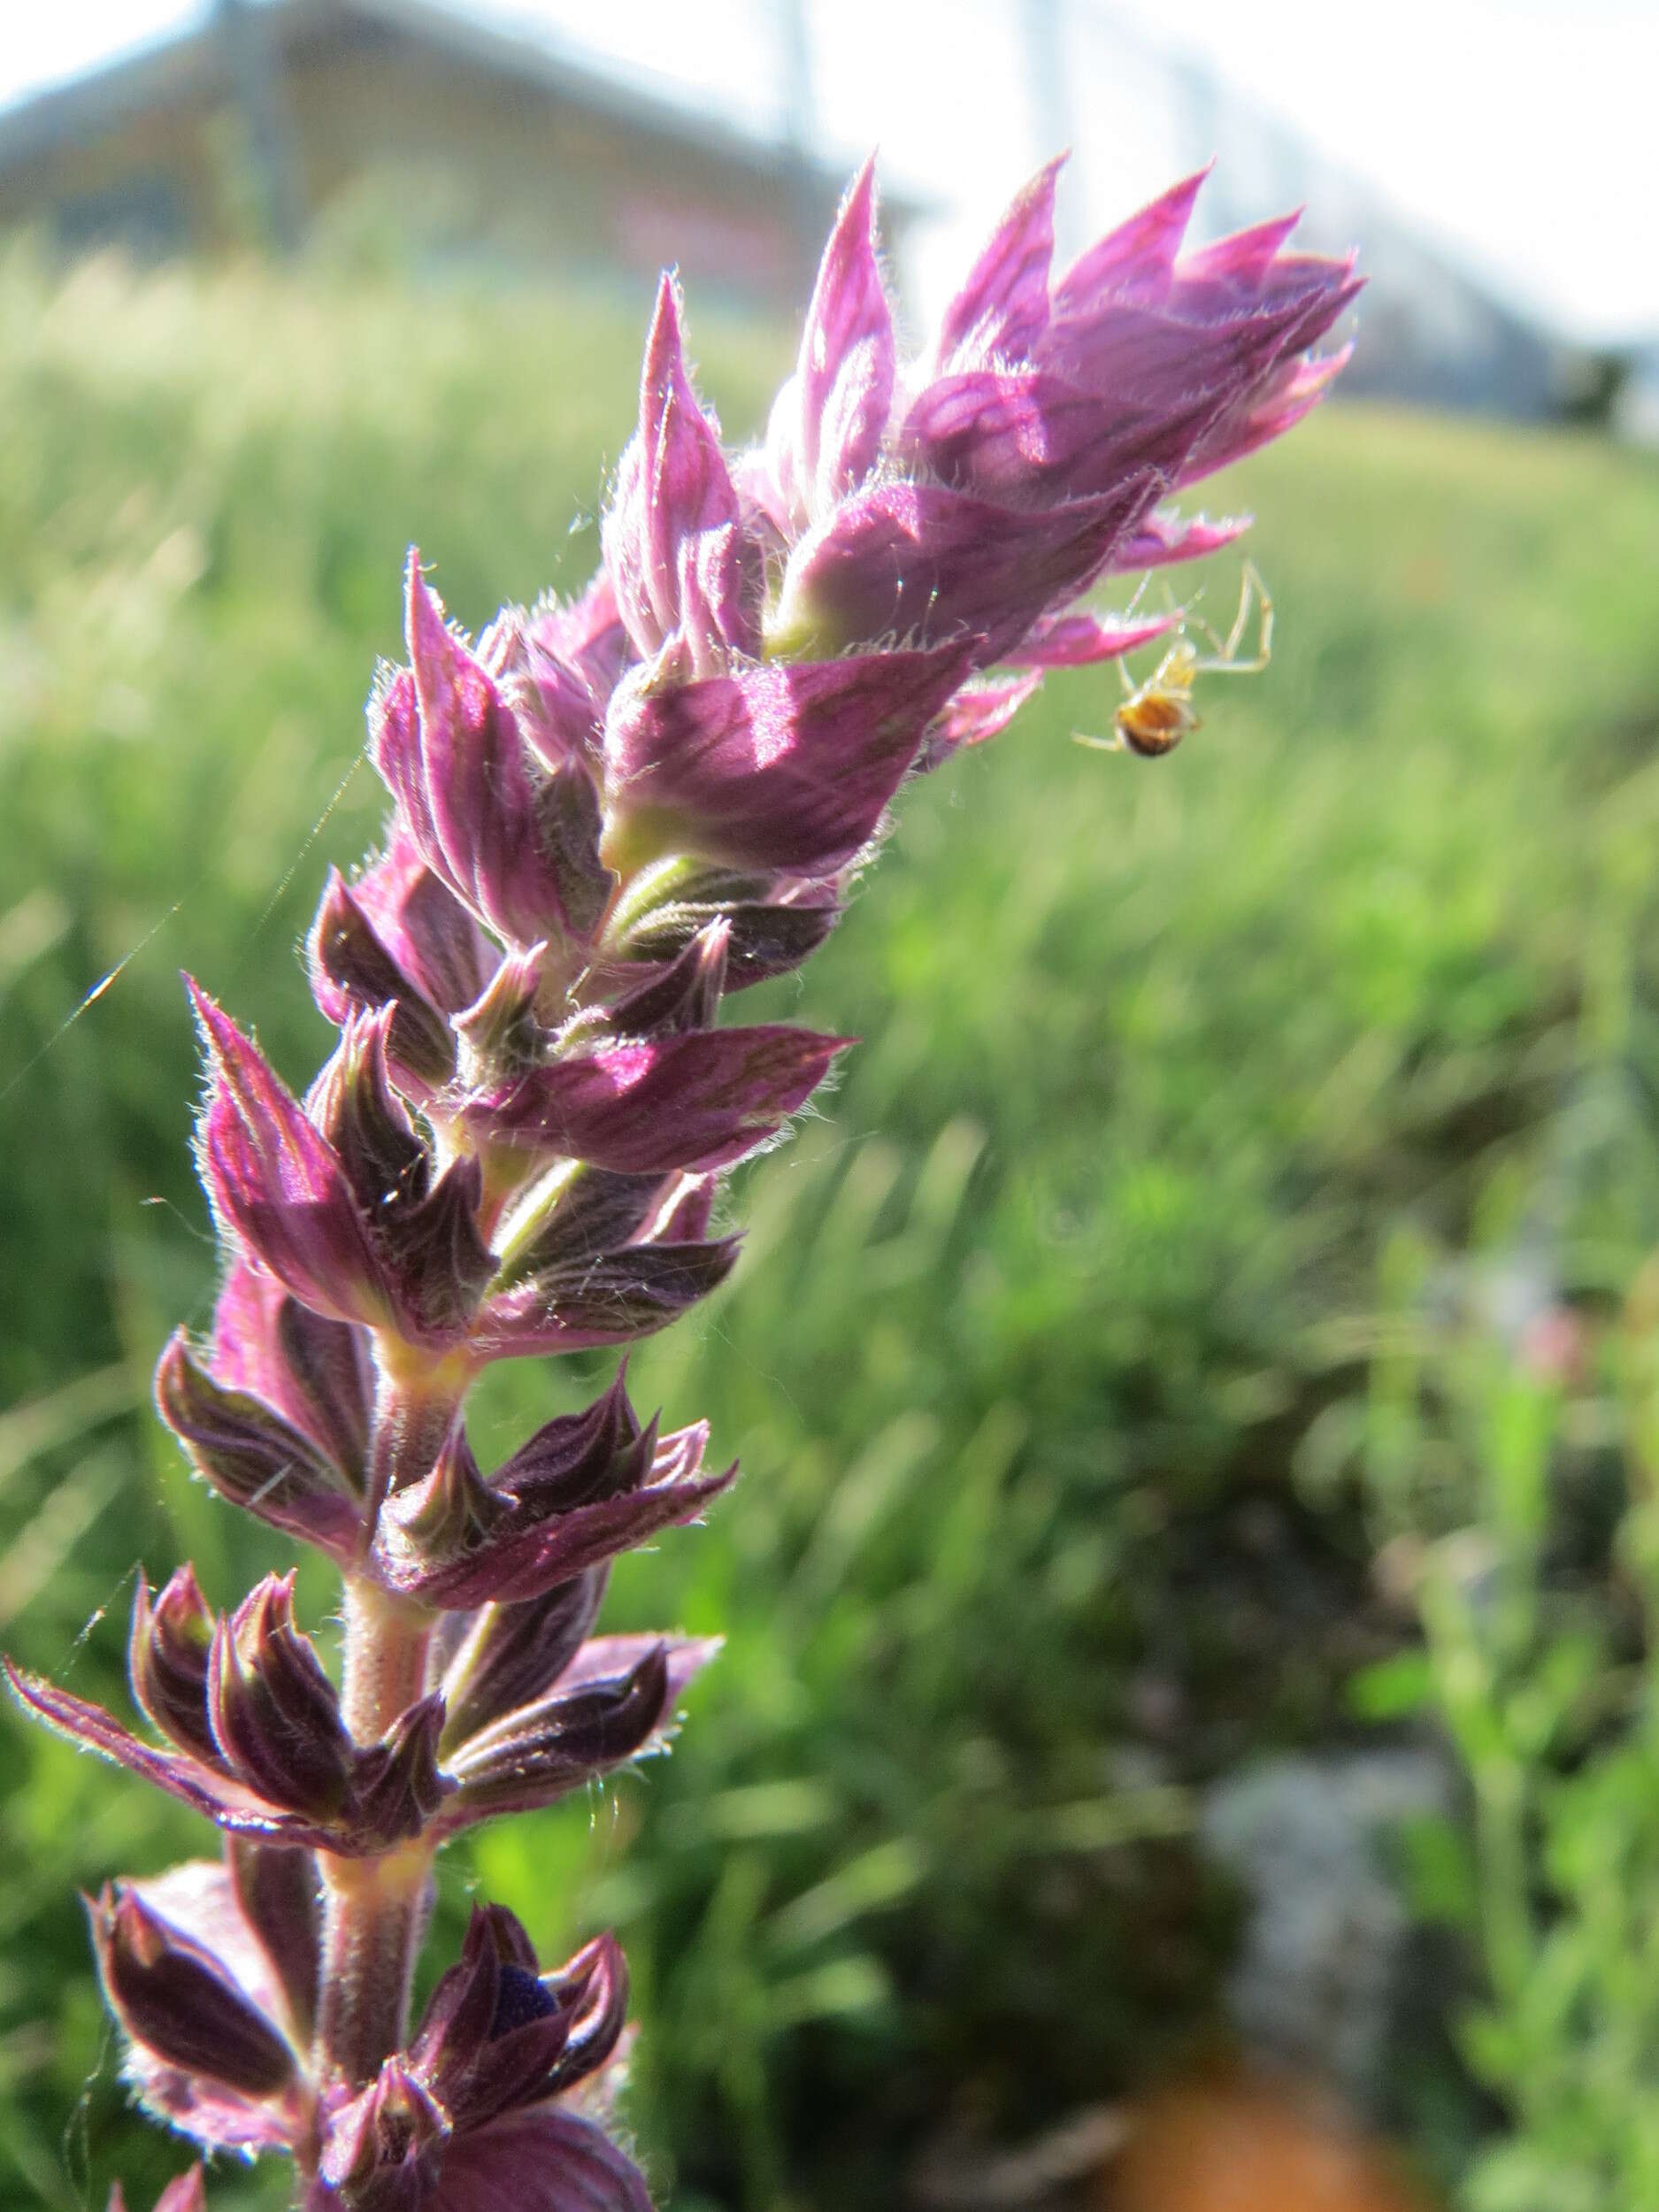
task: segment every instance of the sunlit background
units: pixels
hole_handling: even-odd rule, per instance
[[[1389,8],[1088,0],[62,1],[7,12],[0,72],[0,1645],[118,1703],[132,1578],[190,1555],[217,1604],[285,1556],[195,1487],[143,1409],[157,1349],[211,1302],[213,1258],[187,1150],[196,1073],[176,970],[202,974],[300,1083],[324,1037],[293,954],[326,872],[372,842],[381,810],[358,711],[377,656],[398,651],[398,567],[416,539],[459,619],[586,579],[608,477],[633,421],[641,324],[658,268],[680,265],[700,379],[734,439],[761,422],[845,180],[874,144],[902,320],[919,333],[1008,194],[1063,145],[1062,254],[1213,157],[1202,235],[1305,204],[1307,244],[1358,250],[1370,281],[1338,399],[1205,492],[1212,512],[1248,511],[1279,617],[1271,668],[1202,696],[1203,727],[1168,762],[1106,757],[1069,741],[1110,718],[1116,671],[1058,679],[1002,741],[915,790],[845,926],[780,1006],[865,1040],[841,1090],[740,1188],[750,1238],[733,1284],[632,1366],[635,1398],[712,1426],[746,1478],[712,1518],[618,1571],[609,1620],[726,1633],[672,1757],[579,1805],[491,1830],[448,1868],[432,1958],[451,1952],[473,1886],[514,1906],[547,1955],[613,1924],[628,1947],[641,2027],[627,2116],[662,2203],[679,2211],[1639,2212],[1659,2203],[1659,257],[1652,250],[1659,15],[1651,5],[1397,0]],[[207,1847],[185,1816],[6,1719],[0,1831],[0,2202],[98,2208],[119,2173],[137,2212],[184,2158],[127,2109],[73,1891]],[[473,1432],[486,1457],[609,1371],[596,1356],[495,1381]],[[234,2167],[211,2177],[214,2210],[281,2203],[281,2177]],[[1226,554],[1193,582],[1223,627],[1240,587]],[[327,1578],[304,1571],[306,1619],[326,1628]]]

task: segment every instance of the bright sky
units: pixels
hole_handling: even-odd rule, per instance
[[[1135,43],[1198,59],[1360,178],[1498,288],[1577,334],[1595,338],[1659,334],[1659,0],[802,0],[814,66],[816,125],[822,149],[849,160],[879,142],[890,172],[952,210],[919,273],[925,294],[935,290],[943,263],[1049,147],[1056,111],[1036,93],[1027,59],[1031,29],[1057,6],[1067,21],[1062,127],[1079,150],[1071,188],[1072,225],[1105,223],[1212,150],[1170,126]],[[783,104],[786,0],[472,0],[476,12],[549,33],[763,130],[778,126]],[[48,9],[12,3],[0,53],[0,103],[199,16],[203,0],[58,0]]]

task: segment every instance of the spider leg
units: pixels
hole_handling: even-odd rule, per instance
[[[1253,564],[1246,562],[1243,567],[1243,586],[1238,614],[1226,641],[1220,641],[1203,625],[1218,650],[1216,657],[1196,663],[1193,674],[1217,673],[1255,674],[1265,670],[1271,659],[1274,621],[1274,604]],[[1237,657],[1253,605],[1260,611],[1257,649],[1251,658],[1243,662]]]

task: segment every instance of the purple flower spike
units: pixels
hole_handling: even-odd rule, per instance
[[[672,636],[679,641],[693,672],[712,673],[733,651],[751,657],[759,650],[760,548],[742,523],[740,502],[719,445],[718,430],[698,404],[685,368],[674,280],[663,277],[641,371],[639,432],[625,453],[602,533],[605,560],[626,633],[639,654],[651,659]]]
[[[388,1317],[388,1290],[338,1157],[255,1048],[192,979],[186,979],[209,1058],[211,1088],[196,1138],[203,1176],[217,1216],[235,1242],[244,1245],[304,1303],[335,1320],[380,1323]]]
[[[904,780],[996,735],[1053,672],[1119,661],[1181,626],[1087,603],[1103,580],[1214,552],[1245,526],[1171,511],[1180,488],[1282,433],[1319,400],[1347,357],[1315,353],[1357,289],[1350,263],[1293,252],[1289,218],[1186,251],[1199,177],[1186,179],[1053,276],[1056,161],[1016,196],[917,359],[902,365],[878,249],[873,165],[853,179],[825,250],[795,362],[758,449],[729,459],[686,364],[676,283],[664,279],[644,353],[638,417],[603,519],[601,572],[573,598],[505,610],[470,644],[409,559],[405,668],[384,672],[370,702],[370,752],[393,801],[381,853],[351,878],[331,872],[306,948],[312,995],[339,1039],[303,1101],[194,984],[209,1078],[196,1145],[225,1260],[211,1338],[166,1345],[155,1398],[196,1472],[222,1497],[326,1554],[344,1572],[339,1688],[295,1620],[292,1575],[215,1614],[187,1567],[134,1594],[128,1673],[150,1735],[7,1661],[5,1678],[30,1717],[153,1784],[221,1831],[225,1861],[106,1890],[91,1909],[97,1955],[142,2102],[207,2149],[288,2154],[303,2212],[651,2212],[643,2177],[603,2129],[625,2027],[626,1970],[608,1936],[548,1973],[510,1913],[482,1909],[411,2038],[406,2013],[442,1844],[495,1815],[542,1807],[664,1747],[713,1639],[594,1633],[613,1557],[700,1517],[737,1471],[710,1471],[705,1425],[641,1423],[621,1375],[587,1411],[549,1422],[484,1473],[468,1440],[467,1393],[489,1361],[625,1343],[667,1325],[726,1280],[739,1239],[718,1234],[726,1170],[779,1136],[849,1041],[777,1023],[730,1021],[727,995],[799,966],[836,925]],[[1141,719],[1194,726],[1186,693],[1208,664],[1188,643],[1141,688]],[[1247,568],[1261,635],[1235,673],[1267,661],[1271,604]],[[172,2185],[157,2212],[204,2212],[199,2172]]]

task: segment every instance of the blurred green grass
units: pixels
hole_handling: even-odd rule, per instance
[[[440,1933],[452,1935],[472,1875],[555,1947],[609,1918],[627,1939],[642,2024],[632,2116],[675,2203],[838,2205],[891,2194],[920,2141],[948,2120],[1018,2130],[1117,2090],[1208,2029],[1233,1909],[1189,1839],[1191,1788],[1247,1754],[1338,1727],[1343,1680],[1399,1633],[1368,1593],[1364,1530],[1343,1489],[1299,1490],[1291,1471],[1322,1417],[1361,1387],[1379,1248],[1403,1218],[1455,1246],[1494,1179],[1546,1172],[1581,1278],[1617,1281],[1659,1236],[1650,1099],[1619,1071],[1652,1022],[1659,786],[1659,473],[1589,440],[1334,408],[1208,493],[1211,512],[1247,504],[1280,618],[1271,671],[1200,694],[1206,728],[1167,764],[1100,758],[1067,742],[1111,713],[1112,673],[1059,681],[1001,742],[906,795],[895,835],[836,940],[778,1004],[864,1036],[841,1088],[739,1192],[751,1240],[733,1286],[634,1365],[638,1394],[678,1421],[705,1412],[746,1478],[712,1522],[622,1566],[609,1618],[727,1633],[675,1755],[596,1801],[492,1832],[449,1874]],[[86,1693],[116,1694],[131,1572],[192,1554],[216,1602],[280,1555],[191,1487],[137,1409],[165,1332],[206,1311],[213,1263],[186,1149],[196,1074],[175,968],[200,972],[300,1081],[324,1043],[292,956],[327,863],[355,857],[380,819],[358,712],[375,654],[396,651],[399,560],[417,539],[454,614],[470,623],[591,566],[594,506],[631,420],[638,334],[599,307],[234,271],[50,274],[17,251],[0,272],[0,1637]],[[186,1817],[8,1723],[0,1920],[0,2150],[42,2202],[79,2205],[124,2170],[135,2203],[179,2158],[124,2115],[71,1890],[204,1846]],[[755,426],[787,340],[698,314],[703,380],[733,434]],[[482,1453],[594,1388],[593,1362],[498,1377],[478,1409]],[[1238,572],[1212,563],[1202,611],[1225,628]],[[227,2176],[215,2204],[273,2203],[270,2188]]]

